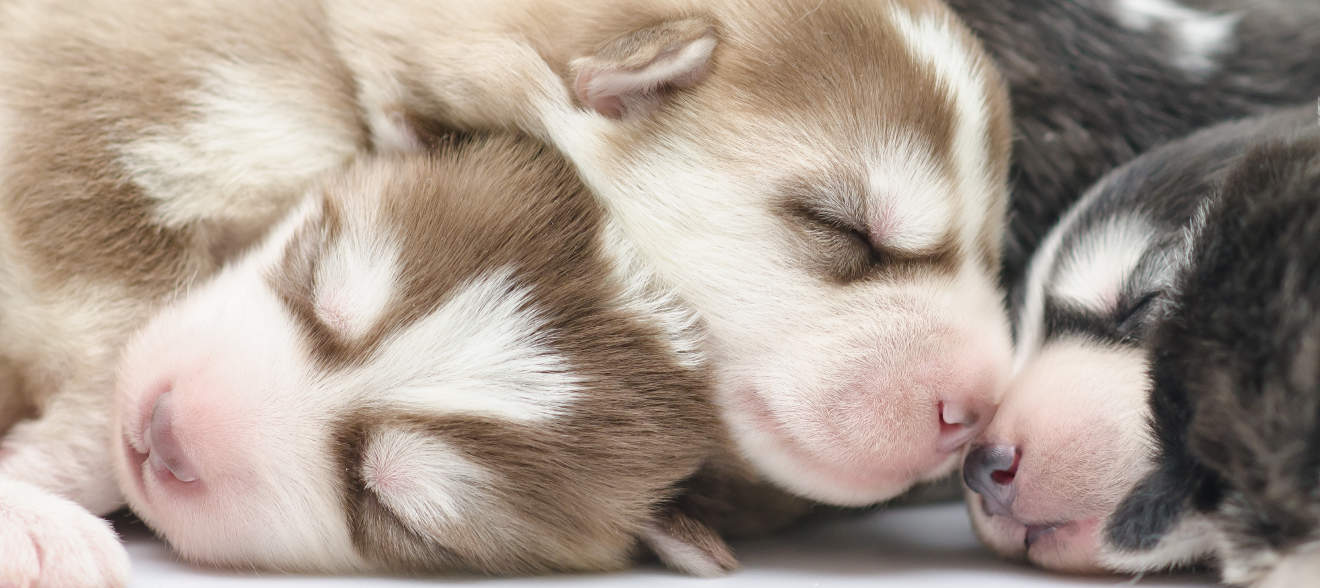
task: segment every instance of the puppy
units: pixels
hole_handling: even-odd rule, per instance
[[[1307,0],[1015,0],[1010,2],[947,0],[984,43],[1010,85],[1014,115],[1013,193],[1004,268],[1004,282],[1010,289],[1022,285],[1028,259],[1060,216],[1102,175],[1146,151],[1210,125],[1308,101],[1320,94],[1320,72],[1311,56],[1320,51],[1320,4]]]
[[[638,537],[649,539],[661,555],[695,573],[714,574],[733,564],[725,546],[713,557],[668,531],[659,514],[678,485],[718,448],[719,428],[705,385],[692,317],[662,291],[638,288],[638,276],[603,253],[602,213],[564,160],[531,142],[494,137],[442,150],[435,156],[360,163],[318,187],[252,251],[163,310],[128,344],[119,371],[115,408],[116,470],[131,508],[189,561],[289,570],[522,573],[616,569],[628,563]]]
[[[965,457],[964,475],[975,526],[982,539],[997,552],[1057,570],[1137,572],[1167,568],[1219,556],[1228,582],[1249,582],[1260,578],[1276,562],[1295,553],[1313,570],[1317,523],[1315,452],[1320,421],[1314,365],[1314,256],[1306,247],[1320,215],[1320,129],[1313,106],[1214,127],[1153,151],[1108,175],[1063,218],[1032,261],[1014,378],[994,420]]]
[[[759,475],[804,497],[844,505],[873,504],[952,471],[961,448],[988,420],[1009,368],[1009,335],[995,276],[999,261],[1010,132],[1007,99],[1000,80],[969,31],[937,0],[749,3],[736,0],[640,2],[402,2],[383,6],[351,0],[210,3],[193,0],[173,3],[15,0],[0,6],[0,143],[6,270],[0,348],[37,413],[9,429],[0,472],[104,513],[123,501],[101,464],[108,463],[110,369],[122,341],[168,295],[213,272],[291,208],[308,181],[365,153],[417,150],[443,129],[485,130],[518,127],[537,135],[567,156],[606,211],[604,254],[617,266],[642,268],[694,309],[707,329],[701,348],[712,363],[716,404],[737,451]]]

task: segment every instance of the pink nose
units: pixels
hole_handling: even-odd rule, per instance
[[[972,400],[962,400],[960,401],[941,401],[937,408],[939,423],[939,434],[937,440],[937,449],[942,452],[949,453],[958,451],[979,434],[988,423],[993,412],[993,406]]]
[[[146,435],[150,462],[154,469],[168,471],[173,477],[182,482],[195,482],[198,477],[195,469],[180,446],[179,442],[174,430],[172,403],[172,391],[167,391],[160,395],[154,404],[148,430]]]

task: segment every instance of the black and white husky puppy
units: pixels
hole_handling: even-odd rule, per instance
[[[969,501],[978,535],[997,552],[1051,568],[1070,571],[1145,571],[1216,558],[1228,582],[1288,586],[1306,585],[1300,578],[1320,578],[1320,277],[1320,254],[1312,244],[1320,229],[1320,129],[1313,106],[1214,127],[1148,153],[1107,176],[1064,217],[1032,259],[1018,326],[1022,335],[1010,387],[995,419],[965,458],[964,479],[975,496]]]
[[[1006,284],[1020,284],[1028,258],[1048,230],[1080,195],[1104,174],[1152,148],[1210,125],[1304,102],[1320,94],[1320,70],[1313,57],[1320,52],[1320,2],[1305,0],[1019,0],[1010,1],[948,0],[985,44],[1010,86],[1015,131],[1013,189],[1005,271]]]

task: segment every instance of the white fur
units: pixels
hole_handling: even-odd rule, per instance
[[[926,253],[938,244],[951,228],[951,223],[957,216],[950,203],[948,195],[952,188],[935,170],[934,163],[919,156],[930,150],[919,145],[907,145],[892,150],[891,153],[903,153],[907,162],[887,162],[873,167],[870,174],[870,190],[880,210],[873,215],[872,224],[876,226],[877,240],[885,246],[913,254]]]
[[[128,557],[108,522],[90,513],[78,505],[28,484],[0,477],[0,582],[15,586],[48,586],[52,587],[101,586],[113,588],[127,585],[130,567]]]
[[[1102,187],[1098,186],[1087,192],[1052,228],[1031,257],[1026,278],[1022,308],[1017,319],[1017,338],[1013,363],[1013,374],[1018,373],[1037,352],[1043,343],[1044,319],[1046,290],[1054,276],[1064,238],[1075,232],[1075,226],[1084,213],[1098,200],[1103,192]]]
[[[642,531],[642,538],[646,544],[666,565],[697,577],[710,578],[723,575],[727,571],[707,553],[695,546],[680,540],[657,528],[649,527]]]
[[[235,63],[217,62],[199,66],[205,72],[197,89],[185,98],[195,118],[176,126],[163,126],[121,146],[121,161],[132,181],[142,188],[144,194],[158,201],[156,213],[162,225],[176,227],[203,220],[230,218],[268,218],[286,209],[291,203],[279,196],[299,193],[305,180],[343,164],[356,154],[356,137],[347,133],[342,124],[331,124],[336,115],[320,112],[318,103],[301,94],[282,95],[273,72]]]
[[[417,432],[396,429],[374,432],[365,446],[361,473],[365,484],[396,515],[421,531],[434,531],[433,525],[453,525],[480,511],[485,486],[501,483],[492,472],[476,464],[442,441]]]
[[[664,285],[638,254],[635,247],[611,220],[606,219],[601,226],[601,252],[610,262],[611,276],[620,290],[617,300],[619,307],[639,317],[663,334],[662,338],[683,367],[695,370],[706,362],[702,347],[704,340],[702,327],[696,314],[680,300],[676,292]]]
[[[548,345],[546,324],[529,299],[529,289],[518,284],[510,267],[472,278],[454,292],[446,303],[422,319],[391,336],[363,369],[355,370],[336,386],[348,390],[389,390],[388,404],[422,414],[464,414],[520,422],[544,421],[563,413],[578,395],[581,384],[568,362]]]
[[[1320,542],[1312,542],[1296,548],[1279,558],[1262,577],[1254,577],[1245,570],[1237,568],[1231,560],[1223,570],[1223,576],[1226,582],[1238,584],[1250,582],[1251,588],[1291,588],[1310,585],[1320,578]]]
[[[989,97],[980,71],[985,67],[967,50],[963,35],[958,34],[951,14],[943,12],[929,12],[920,16],[913,15],[896,2],[890,10],[892,21],[904,40],[912,58],[933,70],[942,88],[952,100],[957,115],[953,140],[957,182],[954,187],[961,195],[959,202],[963,205],[958,211],[964,244],[974,242],[974,231],[986,214],[984,202],[975,196],[978,190],[986,190],[985,179],[990,171],[987,155],[989,115]]]
[[[173,306],[164,310],[130,343],[120,364],[116,434],[139,451],[147,449],[142,434],[154,390],[170,384],[173,432],[182,451],[197,471],[204,493],[183,493],[121,452],[115,460],[120,480],[136,513],[156,529],[166,532],[175,550],[195,561],[338,571],[363,570],[364,563],[352,545],[338,488],[328,482],[341,476],[329,450],[330,422],[353,398],[318,375],[300,328],[267,281],[267,270],[281,259],[284,247],[301,225],[319,220],[319,206],[303,206],[257,250]],[[291,524],[269,525],[271,519]],[[236,508],[248,516],[232,516]]]
[[[1153,442],[1145,426],[1149,385],[1145,355],[1137,350],[1103,345],[1081,338],[1069,337],[1051,340],[1016,374],[994,418],[979,442],[1020,447],[1021,455],[1014,484],[1016,492],[1011,511],[1018,523],[1029,523],[1090,521],[1087,531],[1056,547],[1045,545],[1033,549],[1026,555],[1036,564],[1052,568],[1079,571],[1100,569],[1100,534],[1108,516],[1127,493],[1153,466],[1144,456],[1150,455]],[[987,518],[980,509],[972,509],[973,521],[985,542],[997,552],[1012,558],[1023,555],[1022,524],[1008,524],[1000,517]]]
[[[1103,316],[1117,307],[1119,295],[1129,275],[1136,267],[1149,247],[1153,231],[1139,216],[1113,217],[1081,236],[1060,258],[1049,290],[1051,294],[1080,308]]]
[[[1216,14],[1186,7],[1172,0],[1115,0],[1114,15],[1122,25],[1136,31],[1147,32],[1159,25],[1167,26],[1177,46],[1176,53],[1170,57],[1174,64],[1194,74],[1206,74],[1218,67],[1217,58],[1224,53],[1233,49],[1235,30],[1241,19],[1241,14]]]
[[[339,241],[329,246],[318,264],[313,296],[317,318],[347,340],[352,341],[364,336],[378,324],[393,297],[398,285],[398,246],[391,241],[389,234],[379,231],[354,230],[352,226]]]

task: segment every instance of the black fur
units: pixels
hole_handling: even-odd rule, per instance
[[[1209,231],[1198,246],[1180,286],[1183,303],[1156,335],[1157,357],[1153,368],[1158,398],[1178,406],[1171,419],[1156,415],[1157,426],[1174,442],[1186,439],[1181,459],[1194,459],[1194,468],[1204,471],[1200,480],[1218,500],[1199,505],[1225,535],[1222,555],[1238,568],[1250,568],[1265,560],[1261,553],[1284,553],[1302,543],[1320,541],[1320,132],[1304,138],[1270,143],[1253,149],[1231,173],[1208,220]]]
[[[1312,0],[1176,0],[1181,6],[1213,12],[1241,14],[1232,48],[1219,56],[1217,69],[1197,73],[1177,65],[1170,57],[1175,49],[1168,29],[1156,27],[1144,32],[1126,28],[1114,17],[1116,0],[948,0],[983,41],[1010,83],[1015,120],[1013,199],[1005,253],[1004,284],[1020,284],[1026,262],[1044,234],[1085,189],[1110,170],[1153,147],[1212,124],[1320,97],[1320,1]]]

